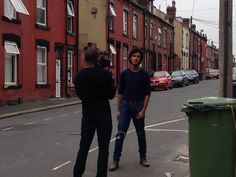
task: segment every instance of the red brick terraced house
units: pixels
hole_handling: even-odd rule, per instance
[[[200,75],[200,79],[204,79],[206,75],[207,61],[206,53],[207,43],[207,36],[201,32],[196,31],[196,27],[193,23],[190,28],[190,47],[189,52],[190,56],[189,63],[189,69],[195,69]]]
[[[116,78],[118,84],[118,76],[122,71],[128,67],[128,53],[132,48],[136,47],[140,47],[143,51],[144,55],[144,59],[142,63],[142,67],[148,71],[165,70],[169,71],[173,69],[173,64],[171,63],[171,59],[174,53],[173,48],[171,50],[171,38],[173,43],[174,26],[158,17],[153,11],[155,10],[152,0],[108,0],[109,6],[108,12],[109,16],[107,32],[107,48],[109,51],[111,63],[111,68]]]
[[[207,50],[206,48],[207,54],[206,52],[207,58],[207,68],[219,69],[219,53],[218,49],[213,43],[213,41],[211,41],[211,44],[207,45]]]
[[[78,4],[78,0],[60,0],[55,1],[51,0],[2,0],[0,6],[0,12],[1,16],[0,23],[0,39],[1,43],[0,50],[0,104],[15,104],[22,101],[69,96],[73,82],[73,78],[78,69]]]

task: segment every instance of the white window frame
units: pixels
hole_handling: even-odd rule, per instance
[[[128,47],[127,46],[123,46],[123,70],[127,69],[128,67]]]
[[[67,18],[67,32],[72,33],[73,33],[73,17],[68,15]]]
[[[11,20],[13,19],[17,19],[17,13],[15,9],[11,3],[10,0],[4,0],[4,16]]]
[[[109,9],[109,16],[110,14],[109,21],[109,30],[113,30],[114,28],[114,16],[116,16],[116,14],[114,8],[114,3],[112,2],[110,2]]]
[[[10,42],[6,41],[4,44],[5,49],[6,53],[11,54],[20,54],[19,50],[16,43],[14,42]]]
[[[128,12],[125,8],[123,11],[123,34],[127,35],[128,33]]]
[[[73,3],[69,0],[67,2],[67,11],[69,16],[75,17],[74,7]]]
[[[110,15],[115,16],[117,16],[115,11],[114,6],[111,2],[109,7],[110,9]]]
[[[69,0],[67,2],[67,32],[72,33],[73,33],[73,24],[75,15],[74,11],[74,7],[73,3]]]
[[[165,28],[163,32],[164,33],[163,36],[163,47],[166,48],[167,46],[167,30]]]
[[[6,41],[5,43],[4,41],[5,51],[5,55],[4,76],[4,83],[6,86],[17,85],[17,72],[18,64],[17,55],[21,54],[20,53],[18,48],[16,44],[17,43],[11,42]],[[12,61],[9,61],[10,60]]]
[[[115,55],[117,54],[116,51],[116,50],[113,44],[109,44],[110,52]]]
[[[145,17],[145,25],[144,29],[145,27],[144,32],[144,38],[147,39],[148,31],[147,19]]]
[[[157,42],[158,46],[161,46],[161,41],[162,35],[162,31],[161,27],[158,27],[158,41],[157,39],[158,44]]]
[[[45,4],[47,4],[46,0],[37,0],[37,20],[37,24],[44,26],[46,26],[47,22],[47,5]],[[43,12],[44,18],[43,20],[45,21],[41,22],[39,20],[38,14],[38,10],[40,10],[40,12]],[[41,1],[42,3],[42,5],[38,3],[38,1]],[[41,16],[41,13],[40,14]]]
[[[73,51],[68,51],[67,56],[67,83],[70,85],[74,84],[73,83]]]
[[[153,21],[151,21],[150,24],[150,38],[152,39],[154,35],[153,36],[154,26]]]
[[[135,14],[133,14],[133,38],[137,38],[138,36],[138,16]]]
[[[42,85],[46,85],[47,83],[47,48],[43,46],[37,46],[37,84]],[[39,50],[45,51],[44,52],[44,62],[39,62],[40,59],[38,54]],[[45,67],[45,68],[44,72],[46,73],[38,73],[40,72],[39,70],[39,66],[40,68],[43,67],[41,68]],[[40,74],[41,76],[41,81],[40,78]],[[43,60],[42,58],[41,61]]]

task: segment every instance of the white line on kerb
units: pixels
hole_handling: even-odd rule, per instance
[[[57,170],[62,167],[72,162],[70,161],[68,161],[52,169],[53,171]]]

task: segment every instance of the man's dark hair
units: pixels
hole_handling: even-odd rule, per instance
[[[140,53],[141,59],[140,61],[144,60],[143,59],[143,54],[141,49],[136,47],[132,49],[129,54],[129,62],[131,58],[134,53]]]
[[[99,55],[97,49],[94,49],[90,48],[86,50],[85,53],[85,61],[91,63],[95,63],[96,65],[98,58]]]

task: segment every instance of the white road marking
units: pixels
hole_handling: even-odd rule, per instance
[[[144,127],[146,128],[155,127],[156,126],[168,124],[180,121],[186,120],[186,118],[180,118],[182,119],[177,119],[169,121],[159,123],[146,126]]]
[[[154,131],[159,132],[157,131],[171,132],[179,132],[188,133],[188,131],[186,130],[170,129],[144,129],[147,131]]]
[[[7,128],[1,130],[4,131],[5,131],[13,129],[13,127],[9,127]]]
[[[35,124],[35,122],[30,122],[23,125],[26,125],[24,126]]]
[[[72,162],[70,161],[68,161],[52,169],[54,171],[55,171],[64,166]]]
[[[156,126],[168,124],[180,121],[186,120],[186,118],[180,118],[182,119],[177,119],[169,121],[163,122],[158,123],[156,124],[145,126],[145,130],[146,129],[150,127],[155,127]],[[94,148],[89,150],[89,152],[92,152],[98,149],[98,147],[96,147]],[[131,129],[133,130],[128,131],[127,134],[131,134],[130,133],[135,131],[135,129]],[[111,142],[115,141],[115,139],[117,138],[114,138],[109,141]],[[166,130],[166,131],[169,129],[159,129],[159,131],[162,130],[162,131]],[[180,130],[172,130],[175,131],[182,131]],[[156,130],[154,129],[148,129],[151,130]],[[184,131],[186,130],[181,130]]]
[[[53,119],[53,117],[49,117],[49,118],[44,119],[44,121],[48,121]]]
[[[61,114],[60,117],[64,117],[68,115],[67,114]]]

